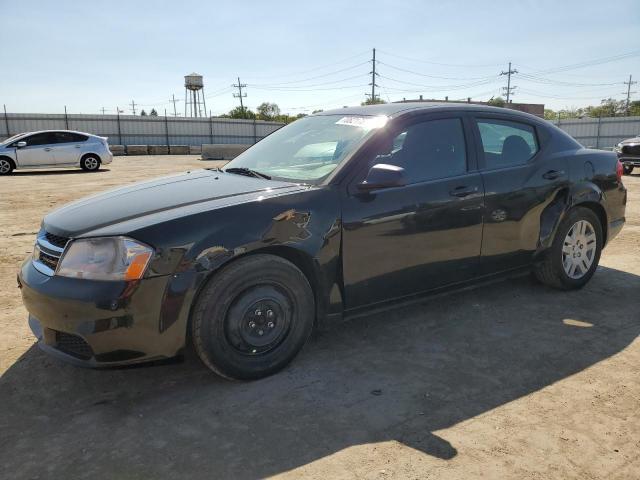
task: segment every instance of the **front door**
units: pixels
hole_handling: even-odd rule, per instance
[[[483,188],[481,178],[475,167],[474,148],[467,148],[470,137],[467,121],[457,115],[441,118],[419,118],[399,126],[388,125],[389,139],[379,156],[374,154],[350,186],[343,200],[343,271],[345,290],[345,302],[348,309],[382,301],[406,296],[469,279],[476,275],[481,245]],[[352,187],[364,178],[370,166],[377,163],[393,164],[404,168],[408,185],[401,187],[386,188],[363,193]]]
[[[17,149],[17,157],[18,165],[22,167],[27,167],[32,166],[34,167],[50,165],[54,164],[53,148],[56,140],[55,140],[53,132],[42,132],[20,139],[19,142],[27,142],[26,146]]]

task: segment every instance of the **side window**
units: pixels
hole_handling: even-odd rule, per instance
[[[50,132],[44,132],[42,133],[34,134],[24,139],[20,139],[27,143],[27,146],[32,146],[45,145],[55,143],[54,135]]]
[[[389,146],[389,152],[384,155],[379,155],[374,163],[387,163],[404,168],[409,183],[414,183],[459,175],[467,171],[466,147],[462,122],[459,118],[446,119],[425,121],[411,125],[393,137]]]
[[[55,132],[54,134],[56,141],[55,143],[72,143],[80,141],[83,141],[76,138],[79,136],[75,134],[70,132]]]
[[[524,164],[536,154],[538,149],[534,127],[528,124],[494,119],[478,119],[477,123],[483,146],[485,162],[485,168],[490,169]]]
[[[76,133],[69,133],[69,135],[71,135],[72,142],[76,143],[83,142],[89,139],[88,138],[88,137],[84,135]]]

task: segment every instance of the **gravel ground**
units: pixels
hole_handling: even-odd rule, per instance
[[[210,374],[190,352],[183,361],[131,368],[103,370],[78,369],[47,357],[34,346],[15,280],[17,268],[31,249],[41,218],[47,211],[94,192],[156,176],[215,164],[188,157],[119,157],[103,171],[91,175],[76,170],[20,172],[0,180],[0,431],[0,478],[102,478],[135,479],[158,478],[306,478],[387,479],[391,478],[640,479],[640,202],[640,176],[624,177],[629,193],[626,227],[605,251],[594,279],[581,291],[565,293],[544,288],[526,277],[427,300],[417,305],[361,318],[314,336],[297,360],[281,374],[253,383],[226,382]]]

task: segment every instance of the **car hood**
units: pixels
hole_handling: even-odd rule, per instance
[[[640,143],[640,137],[636,137],[632,138],[626,139],[621,142],[619,142],[623,145],[634,145]]]
[[[198,170],[178,175],[156,179],[112,190],[76,201],[50,213],[43,219],[43,228],[53,234],[68,237],[87,236],[107,227],[117,224],[139,225],[147,221],[152,223],[185,214],[218,208],[226,205],[239,203],[287,193],[308,187],[292,183],[257,178],[227,173],[217,170]]]

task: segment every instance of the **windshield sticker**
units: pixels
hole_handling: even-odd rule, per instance
[[[352,116],[346,116],[337,121],[335,125],[346,125],[363,128],[364,129],[372,129],[379,128],[383,127],[386,123],[388,119],[386,116]]]

